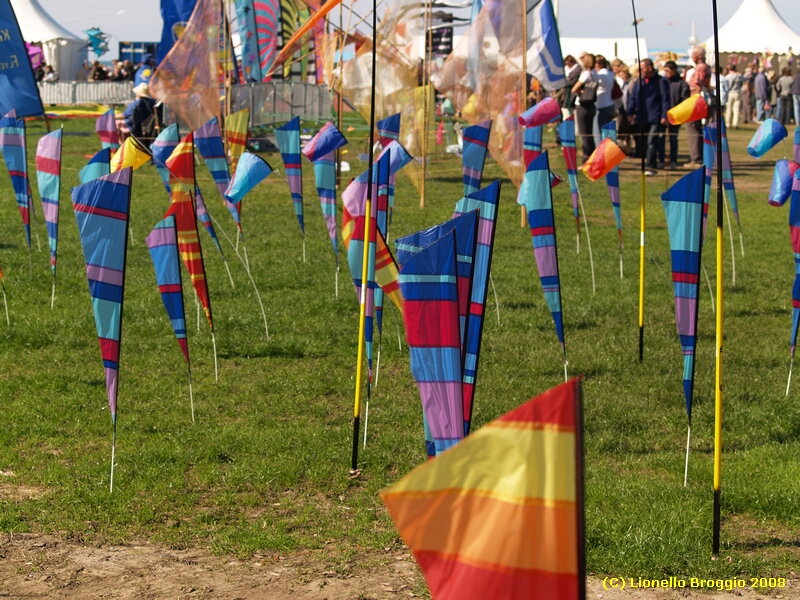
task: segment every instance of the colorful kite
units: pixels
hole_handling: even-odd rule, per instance
[[[10,176],[14,192],[25,229],[27,245],[30,251],[31,245],[31,239],[30,218],[33,208],[27,169],[26,139],[24,119],[16,117],[16,110],[13,109],[0,120],[0,148]]]
[[[85,259],[87,276],[104,368],[107,393],[112,421],[113,431],[110,488],[113,493],[114,458],[116,434],[116,416],[123,302],[127,248],[132,169],[123,169],[72,189],[72,200]]]
[[[314,163],[316,185],[323,214],[336,257],[338,274],[338,244],[336,234],[336,178],[334,158],[333,152],[348,142],[332,122],[328,122],[320,130],[303,148],[302,152],[310,162]]]
[[[795,129],[794,136],[794,146],[793,153],[795,162],[800,163],[800,125]]]
[[[462,165],[464,189],[464,195],[466,196],[480,189],[483,171],[487,152],[487,148],[491,131],[492,121],[488,120],[463,129],[463,144]]]
[[[561,139],[563,155],[566,163],[573,207],[573,214],[575,219],[577,231],[577,244],[578,252],[580,249],[580,226],[579,203],[579,193],[577,173],[577,157],[574,116],[570,116],[569,118],[565,119],[559,127],[559,131]]]
[[[703,236],[703,190],[704,174],[701,168],[679,179],[667,192],[661,196],[666,216],[669,233],[677,324],[684,360],[683,383],[688,422],[685,486],[688,475],[688,461],[691,425],[695,364],[695,358],[699,294],[701,255]]]
[[[790,387],[798,332],[800,325],[800,178],[796,172],[794,176],[793,188],[791,198],[789,219],[791,243],[795,261],[796,275],[792,291],[792,326],[790,338],[791,359],[786,393],[788,397]]]
[[[626,155],[613,140],[608,137],[604,138],[584,164],[581,169],[586,176],[593,182],[607,175],[619,165],[624,159]]]
[[[699,94],[694,94],[687,99],[670,109],[667,113],[667,117],[671,125],[675,126],[704,119],[708,116],[708,106],[704,98]]]
[[[246,148],[248,137],[250,112],[249,108],[245,108],[231,114],[225,118],[225,133],[227,145],[230,157],[231,168],[235,172],[239,160]]]
[[[166,163],[169,157],[177,146],[180,140],[178,125],[176,123],[164,128],[154,141],[151,149],[154,163],[167,192],[171,196],[171,191],[169,183],[170,178],[169,171],[166,167]]]
[[[495,599],[514,600],[545,598],[552,600],[574,600],[585,597],[585,557],[582,406],[581,381],[576,378],[531,400],[480,429],[445,454],[421,466],[380,494],[405,543],[410,547],[426,579],[433,598],[440,600]]]
[[[623,277],[623,253],[624,245],[623,241],[620,196],[619,170],[616,164],[606,175],[606,181],[614,214],[618,232],[620,256],[620,276]],[[610,139],[616,146],[617,140],[617,136],[616,121],[613,120],[601,128],[603,139]]]
[[[525,128],[523,136],[523,148],[525,166],[526,168],[530,165],[532,161],[540,155],[542,151],[543,137],[543,126],[532,126]]]
[[[300,158],[300,117],[295,117],[290,121],[282,126],[275,129],[274,131],[286,172],[289,187],[299,225],[304,239],[304,218],[302,184],[302,166]]]
[[[536,127],[548,124],[562,117],[561,109],[557,101],[551,97],[547,97],[523,113],[518,116],[519,124],[528,127]]]
[[[544,152],[529,166],[522,184],[519,201],[528,213],[528,221],[531,229],[535,257],[544,295],[553,318],[558,339],[561,344],[564,358],[565,378],[567,365],[564,335],[555,224],[551,189],[549,183],[549,160],[548,153]]]
[[[114,109],[112,108],[96,119],[96,131],[100,138],[103,149],[109,148],[115,150],[120,147],[119,138],[116,125],[116,119]]]
[[[60,128],[40,138],[37,144],[36,157],[37,181],[48,234],[51,258],[51,268],[53,276],[53,293],[51,297],[51,309],[54,302],[56,267],[58,232],[60,187],[61,179],[62,129]]]
[[[426,433],[426,451],[429,457],[437,456],[460,441],[465,435],[458,306],[458,295],[455,232],[451,232],[408,259],[401,269],[399,277],[400,288],[404,299],[403,318],[410,354],[411,372],[419,388],[423,410],[429,429]]]
[[[255,154],[246,151],[239,161],[233,177],[225,191],[224,195],[229,204],[229,209],[240,230],[241,203],[245,195],[272,173],[273,169],[266,161]]]
[[[784,126],[773,118],[768,118],[761,124],[751,140],[747,148],[748,154],[758,159],[765,155],[771,149],[777,145],[782,140],[788,136],[788,132]]]
[[[111,149],[107,148],[96,153],[85,167],[83,167],[79,173],[80,184],[84,184],[109,174],[110,173]]]
[[[185,311],[182,288],[182,280],[179,263],[179,257],[176,221],[174,215],[169,215],[157,223],[145,240],[151,256],[161,297],[177,341],[185,359],[188,370],[192,421],[194,422],[194,413],[191,374],[185,316]]]
[[[214,181],[223,197],[230,182],[230,174],[217,118],[215,116],[194,132],[195,144],[211,174]]]
[[[110,162],[110,169],[112,173],[131,166],[134,171],[151,160],[151,153],[133,136],[129,136],[112,158]]]
[[[493,251],[500,193],[500,181],[495,181],[484,188],[460,200],[456,205],[453,216],[457,217],[479,209],[479,217],[477,235],[477,246],[475,252],[475,263],[469,311],[469,322],[466,327],[466,353],[464,364],[463,380],[465,384],[463,396],[465,435],[469,433],[479,362],[480,350]]]
[[[277,32],[279,17],[279,3],[276,1],[253,0],[253,4],[255,12],[255,20],[261,75],[263,81],[268,81],[270,71],[276,55],[277,41]]]
[[[768,200],[770,205],[780,207],[787,201],[792,193],[793,185],[795,180],[794,176],[796,172],[800,167],[800,163],[791,160],[781,159],[776,162],[772,184]]]
[[[385,147],[389,145],[393,140],[397,141],[399,140],[401,121],[401,113],[397,113],[376,122],[376,126],[381,144]]]

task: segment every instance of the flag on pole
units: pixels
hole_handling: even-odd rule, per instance
[[[122,317],[124,291],[132,169],[128,168],[105,176],[72,189],[72,200],[85,259],[87,276],[105,373],[106,387],[112,421],[116,423],[116,416]]]
[[[574,116],[570,116],[561,123],[559,129],[562,145],[562,151],[566,163],[570,188],[572,199],[574,217],[576,222],[578,239],[580,239],[579,202],[578,194],[577,163],[577,157]]]
[[[18,24],[12,2],[8,0],[1,0],[0,5],[0,30],[3,34],[0,46],[0,62],[3,66],[3,75],[0,79],[0,114],[5,114],[13,109],[19,117],[24,117],[44,114],[44,111],[25,42]],[[23,5],[22,10],[27,14],[30,8]],[[41,33],[35,29],[31,30],[37,35]]]
[[[602,177],[611,173],[625,158],[625,153],[610,137],[606,136],[587,160],[581,169],[588,178],[592,181],[596,181]],[[608,125],[615,125],[613,121]]]
[[[684,361],[683,384],[688,419],[691,423],[694,379],[694,364],[696,344],[702,242],[703,232],[703,188],[704,176],[703,169],[698,169],[679,180],[666,192],[661,196],[668,226],[672,264],[672,277],[674,290],[677,327],[682,348]]]
[[[209,121],[195,131],[194,136],[196,146],[209,170],[214,181],[223,197],[230,181],[230,173],[217,117],[212,117]]]
[[[519,115],[518,120],[519,124],[528,127],[541,127],[561,118],[562,115],[560,106],[556,100],[551,97],[547,97]]]
[[[619,169],[617,164],[605,176],[608,189],[617,227],[620,246],[620,250],[623,244],[620,196]],[[612,121],[601,128],[601,133],[604,139],[610,139],[616,146],[617,140],[617,136],[616,121]]]
[[[255,19],[258,50],[262,80],[267,82],[270,78],[269,74],[276,55],[277,41],[277,30],[280,11],[278,2],[267,0],[254,0]]]
[[[469,433],[479,362],[480,350],[493,252],[500,194],[500,181],[495,181],[484,188],[461,199],[456,205],[453,216],[457,217],[479,209],[479,216],[472,288],[470,300],[468,323],[466,327],[466,348],[463,378],[465,384],[463,398],[465,434]]]
[[[793,186],[795,180],[794,176],[800,165],[799,163],[790,160],[782,159],[777,161],[775,166],[772,185],[770,191],[768,201],[771,206],[782,206],[789,198],[792,193]]]
[[[273,169],[266,161],[257,155],[246,151],[241,157],[237,165],[234,176],[224,194],[229,204],[229,209],[241,233],[242,230],[240,220],[242,201],[245,195],[272,173]]]
[[[397,141],[399,140],[401,121],[401,113],[397,113],[376,122],[376,126],[381,144],[385,147],[389,145],[393,140]]]
[[[245,83],[256,82],[261,82],[262,78],[258,50],[256,16],[254,4],[254,0],[234,0],[237,22],[238,34],[240,41],[239,65]]]
[[[551,189],[549,182],[549,162],[548,153],[544,151],[528,168],[520,190],[519,203],[524,206],[528,214],[528,221],[532,233],[534,253],[545,299],[552,314],[558,339],[566,356],[563,325],[562,306],[556,239],[556,232]]]
[[[225,118],[225,132],[230,158],[231,169],[235,172],[239,160],[246,148],[249,131],[249,124],[250,112],[249,108],[245,108],[231,114]]]
[[[304,234],[304,217],[302,183],[302,166],[300,158],[300,117],[295,117],[282,126],[275,129],[274,131],[284,165],[296,216],[302,233]]]
[[[767,118],[759,127],[752,138],[747,148],[748,154],[758,159],[765,155],[771,149],[777,145],[782,140],[787,137],[788,133],[785,127],[773,118]]]
[[[171,196],[171,189],[169,183],[170,178],[169,171],[166,167],[166,162],[180,141],[179,129],[177,123],[175,123],[163,129],[154,141],[151,149],[154,163],[167,192]]]
[[[129,136],[112,158],[110,162],[110,172],[114,172],[130,167],[135,170],[150,161],[151,155],[149,151],[133,136]]]
[[[475,432],[445,454],[417,468],[380,494],[405,543],[410,547],[426,579],[432,597],[438,600],[526,600],[537,598],[552,600],[577,600],[585,598],[585,561],[582,396],[580,380],[574,379],[531,400]]]
[[[704,98],[699,94],[695,94],[667,111],[667,117],[671,125],[675,126],[704,119],[708,116],[708,106]]]
[[[37,144],[36,157],[37,181],[48,234],[51,257],[51,268],[54,278],[56,273],[60,188],[61,176],[62,129],[60,128],[40,138]]]
[[[79,175],[80,184],[84,184],[109,174],[110,173],[111,149],[107,148],[98,152],[90,159],[89,163],[80,170]]]
[[[400,288],[404,299],[403,318],[410,354],[411,372],[418,385],[424,414],[430,431],[426,433],[426,451],[429,457],[440,454],[460,441],[465,436],[458,306],[458,295],[455,232],[451,232],[407,260],[401,269],[399,277]]]
[[[182,279],[179,264],[179,256],[176,220],[174,215],[169,215],[157,223],[145,240],[151,256],[161,297],[180,348],[188,366],[189,357],[182,286]]]
[[[336,234],[336,178],[334,157],[333,152],[348,143],[348,142],[332,122],[327,122],[313,138],[303,147],[302,152],[310,162],[314,164],[316,184],[322,210],[333,248],[338,260],[338,244]]]
[[[480,188],[492,123],[492,120],[487,120],[463,129],[463,143],[462,166],[464,189],[464,196],[477,192]]]
[[[116,125],[116,119],[114,109],[112,108],[96,119],[96,131],[100,138],[103,149],[110,148],[114,151],[120,147],[119,138]]]
[[[543,125],[526,127],[523,134],[523,148],[525,167],[527,168],[533,160],[539,156],[542,152],[543,134]]]
[[[704,159],[705,175],[704,198],[706,219],[711,193],[712,174],[716,168],[717,128],[716,122],[712,122],[704,128]],[[724,191],[738,224],[740,224],[737,199],[734,184],[727,138],[724,122],[722,128],[722,176]]]
[[[23,118],[18,118],[14,108],[0,120],[0,148],[10,176],[14,192],[25,229],[27,245],[31,248],[30,214],[33,208],[27,169],[27,161],[25,123]]]
[[[791,196],[790,210],[789,219],[791,242],[794,255],[796,274],[792,292],[792,325],[790,337],[790,347],[792,360],[794,359],[797,340],[798,330],[800,327],[800,180],[799,173],[795,172],[793,190]]]
[[[527,22],[527,71],[542,83],[543,87],[547,90],[558,89],[566,85],[566,79],[557,21],[551,0],[526,0]],[[502,3],[498,2],[494,5],[500,7]],[[512,40],[503,40],[508,44]]]

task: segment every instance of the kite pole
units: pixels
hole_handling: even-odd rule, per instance
[[[521,90],[520,113],[527,111],[527,44],[527,0],[522,0],[521,4],[522,10],[522,62],[521,85]],[[526,206],[520,205],[520,226],[524,229],[527,225],[527,217]],[[499,323],[499,312],[498,314],[498,325]]]
[[[703,270],[706,278],[711,300],[712,313],[716,313],[715,306],[714,297],[710,280],[708,273],[704,264],[703,266]]]
[[[688,482],[688,477],[689,455],[690,448],[691,430],[691,423],[689,422],[687,434],[686,456],[685,467],[684,483],[684,487],[686,487]]]
[[[51,300],[51,310],[53,310],[54,306],[55,293],[56,279],[54,274],[52,283]]]
[[[722,144],[722,135],[717,135],[717,235],[716,253],[717,267],[717,300],[719,309],[716,313],[716,352],[715,381],[715,403],[713,505],[713,527],[712,554],[718,555],[720,547],[720,512],[721,478],[722,424],[722,387],[723,319],[723,221]],[[714,46],[715,56],[719,58],[719,39],[716,0],[712,0],[714,39]],[[716,70],[716,115],[717,123],[721,123],[722,115],[720,100],[720,70]]]
[[[211,335],[214,357],[215,378],[215,382],[218,382],[218,368],[217,351],[216,346],[215,335],[212,327],[211,331]]]
[[[4,281],[2,281],[2,290],[5,312],[7,322],[7,326],[10,327],[10,322],[8,310],[8,306],[6,292],[5,288]]]
[[[731,249],[732,265],[732,284],[735,288],[736,284],[736,273],[735,250],[735,246],[733,237],[732,226],[727,202],[724,202],[725,216],[728,225]]]
[[[377,1],[373,0],[372,47],[372,61],[371,102],[368,159],[368,176],[364,226],[364,250],[362,260],[362,273],[360,297],[359,331],[356,376],[356,383],[354,407],[352,457],[351,462],[350,477],[357,477],[361,471],[357,469],[360,420],[360,409],[363,367],[365,348],[366,310],[370,233],[372,217],[372,185],[374,153],[375,123],[376,59]],[[369,398],[369,382],[367,392]]]
[[[644,319],[645,273],[645,216],[646,182],[645,173],[646,169],[645,158],[645,153],[641,154],[641,171],[640,232],[639,305],[638,317],[639,333],[639,362],[643,362],[644,338]],[[637,64],[641,64],[638,29],[635,7],[635,0],[631,0],[634,21],[633,21],[637,46]],[[641,69],[639,69],[638,80],[638,113],[641,117],[642,109],[642,80]],[[640,127],[639,143],[644,151],[644,134]]]
[[[793,366],[794,361],[795,349],[794,344],[791,349],[791,357],[790,366],[787,384],[786,393],[786,397],[788,397],[791,383]]]
[[[493,292],[495,300],[497,317],[498,327],[500,324],[500,315],[498,298],[495,285],[491,273],[490,274],[490,281],[492,285]]]
[[[593,294],[596,293],[596,286],[594,266],[593,259],[593,255],[590,238],[587,219],[586,218],[584,206],[582,201],[582,197],[578,188],[578,197],[580,205],[587,237],[587,242],[589,253],[591,272],[592,276]],[[580,241],[580,236],[578,236],[578,244]]]
[[[112,448],[111,455],[110,478],[110,493],[113,493],[114,466],[115,456],[116,434],[116,419],[114,416],[112,427]]]
[[[190,403],[192,423],[196,422],[195,421],[194,411],[193,394],[192,382],[191,367],[187,361],[188,376]]]

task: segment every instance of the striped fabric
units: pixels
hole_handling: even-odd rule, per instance
[[[170,184],[172,191],[172,204],[166,216],[174,215],[177,229],[178,249],[208,321],[211,331],[214,332],[211,308],[201,247],[198,232],[193,200],[195,189],[194,151],[193,136],[190,132],[180,142],[166,164],[171,174]]]
[[[152,260],[156,275],[157,283],[165,308],[179,346],[187,363],[189,363],[189,357],[182,286],[182,279],[180,271],[176,221],[174,215],[169,215],[157,223],[145,240]]]
[[[54,278],[56,273],[57,244],[58,238],[59,204],[61,176],[62,130],[60,128],[40,138],[37,144],[36,157],[37,180],[49,241],[51,260],[51,268]]]
[[[220,194],[224,195],[230,181],[230,173],[217,117],[214,117],[194,132],[195,143],[219,190]]]
[[[562,122],[559,128],[559,133],[561,138],[563,155],[567,166],[568,178],[572,199],[574,217],[576,222],[578,239],[580,237],[579,206],[578,191],[576,140],[574,116],[570,116]]]
[[[308,160],[314,164],[316,185],[320,200],[320,204],[335,254],[338,261],[338,244],[336,230],[336,179],[334,155],[334,151],[348,143],[348,142],[332,122],[328,122],[320,130],[301,150]]]
[[[96,131],[101,141],[103,149],[109,148],[116,149],[120,148],[119,138],[116,126],[116,119],[114,109],[112,108],[96,119]]]
[[[84,184],[109,174],[110,172],[111,148],[106,148],[96,153],[85,167],[83,167],[79,173],[80,184]]]
[[[132,169],[123,169],[72,189],[72,201],[84,254],[89,287],[104,367],[107,393],[112,420],[115,424],[116,417],[122,314],[124,291]]]
[[[463,138],[462,170],[464,187],[464,196],[477,192],[480,188],[492,123],[490,119],[463,129]]]
[[[231,114],[225,118],[225,133],[227,145],[230,157],[231,168],[235,172],[239,159],[246,148],[249,131],[249,126],[250,112],[249,108],[245,108]]]
[[[488,288],[498,212],[498,206],[500,195],[500,181],[495,181],[481,190],[462,199],[456,205],[453,217],[469,213],[475,210],[480,210],[477,233],[477,245],[475,253],[475,262],[469,312],[469,322],[466,327],[466,347],[463,378],[465,384],[463,396],[465,433],[469,432],[478,367]]]
[[[240,67],[245,83],[262,81],[258,50],[254,0],[234,0],[240,43]]]
[[[266,76],[270,71],[276,55],[277,41],[277,31],[280,12],[280,0],[253,0],[254,8],[258,50],[262,78],[265,82],[271,78]]]
[[[526,127],[523,134],[523,150],[525,167],[527,168],[535,158],[536,158],[542,153],[543,137],[543,126],[535,126],[533,127]]]
[[[790,340],[791,357],[794,358],[798,332],[800,324],[800,170],[798,170],[794,176],[791,198],[789,219],[791,242],[795,261],[796,275],[792,291],[792,326]]]
[[[455,232],[452,231],[407,260],[401,269],[399,277],[400,287],[404,299],[403,318],[410,355],[411,372],[418,386],[428,429],[426,433],[426,451],[429,457],[440,454],[460,441],[465,436],[458,307],[458,293]]]
[[[380,141],[384,147],[389,145],[394,140],[399,140],[401,121],[401,113],[397,113],[376,122],[376,125]]]
[[[795,162],[800,163],[800,126],[795,128],[794,135],[794,140],[793,157]]]
[[[760,158],[777,145],[782,140],[788,136],[788,132],[784,126],[776,120],[772,118],[768,118],[763,121],[751,140],[747,148],[747,152],[756,159]]]
[[[196,212],[197,216],[212,239],[215,246],[222,255],[224,260],[224,254],[215,230],[210,216],[206,208],[199,186],[195,187]]]
[[[713,172],[716,168],[717,128],[715,121],[704,128],[704,158],[705,176],[704,199],[705,206],[704,213],[707,220],[708,207],[710,199]],[[722,175],[724,191],[737,222],[740,226],[738,206],[732,172],[726,130],[723,122],[722,129]]]
[[[702,240],[703,210],[703,169],[698,169],[679,180],[666,192],[661,197],[666,216],[669,233],[677,326],[684,360],[683,384],[688,418],[691,423],[694,379],[694,363],[696,344]]]
[[[574,600],[585,597],[585,582],[582,415],[580,381],[576,378],[541,395],[480,429],[441,457],[422,465],[380,494],[405,543],[410,547],[424,574],[433,599],[440,600],[527,600],[531,599]]]
[[[150,161],[151,156],[148,150],[133,136],[129,136],[112,158],[110,164],[111,173],[126,168],[130,167],[135,170]]]
[[[242,230],[240,217],[243,197],[257,185],[272,173],[273,169],[265,160],[256,155],[249,152],[245,152],[238,163],[234,175],[227,188],[224,195],[231,213],[241,234]]]
[[[155,165],[167,192],[171,197],[171,191],[169,183],[169,171],[166,167],[166,162],[180,141],[179,129],[177,123],[164,128],[154,141],[151,148],[153,159]]]
[[[527,212],[533,240],[534,253],[545,299],[551,312],[555,325],[556,332],[565,356],[566,355],[564,335],[555,224],[551,189],[549,179],[549,159],[546,151],[532,162],[525,174],[520,191],[519,202]]]
[[[275,129],[274,131],[281,154],[296,215],[302,232],[304,235],[304,218],[302,184],[302,166],[300,158],[300,117],[295,117],[290,121],[282,126]]]
[[[615,166],[606,176],[606,181],[615,218],[618,233],[620,249],[623,249],[622,223],[621,216],[619,172],[619,167]],[[616,145],[617,141],[617,134],[616,121],[613,120],[601,128],[602,139],[610,138]]]
[[[785,204],[791,195],[794,183],[794,174],[800,167],[800,163],[791,160],[781,159],[776,162],[774,170],[773,179],[768,199],[768,203],[773,206],[779,207]]]
[[[31,249],[30,215],[33,210],[33,206],[27,169],[26,136],[24,119],[16,117],[16,110],[13,109],[0,120],[0,148],[10,176],[14,192],[25,230],[28,248]]]

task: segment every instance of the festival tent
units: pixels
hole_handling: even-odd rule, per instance
[[[728,53],[757,55],[763,53],[785,55],[800,50],[800,35],[791,29],[774,7],[771,0],[744,0],[736,12],[719,30],[719,47],[721,58],[720,64],[725,64]],[[714,49],[713,35],[704,42],[706,49]]]
[[[11,0],[23,37],[29,43],[40,43],[44,52],[46,63],[53,66],[61,80],[74,80],[77,73],[88,56],[84,41],[63,27],[44,10],[37,0]]]

